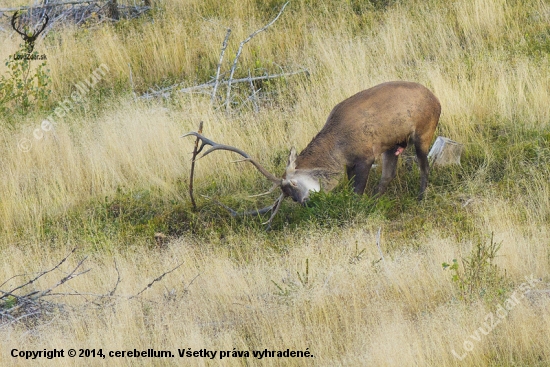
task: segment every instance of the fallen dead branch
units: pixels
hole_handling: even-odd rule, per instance
[[[150,99],[160,97],[168,99],[175,88],[177,92],[184,93],[191,93],[207,89],[212,88],[217,84],[214,80],[203,84],[177,89],[178,87],[180,87],[185,83],[178,83],[162,89],[156,90],[152,90],[139,97],[145,99]],[[267,80],[287,77],[299,74],[305,74],[309,77],[309,71],[306,69],[302,69],[297,71],[272,75],[267,75],[252,77],[240,78],[232,80],[232,84],[243,83],[250,83],[256,81]],[[224,85],[228,84],[228,80],[219,80],[217,85]]]
[[[59,268],[76,250],[76,248],[73,248],[73,250],[55,266],[52,269],[41,272],[39,275],[25,283],[11,290],[10,293],[12,293],[20,289],[32,284],[40,278],[49,273]]]
[[[223,42],[217,69],[213,90],[211,96],[211,103],[213,104],[215,100],[216,96],[216,94],[219,83],[220,72],[225,52],[226,49],[228,44],[228,40],[231,33],[231,29],[228,28]]]
[[[133,296],[129,297],[130,300],[139,296],[144,292],[152,287],[153,284],[163,279],[164,277],[165,276],[171,273],[176,270],[184,264],[182,263],[181,263],[177,265],[177,266],[170,270],[165,272],[156,278],[151,281],[148,285],[139,292]]]
[[[63,310],[63,306],[59,304],[46,300],[44,297],[51,294],[52,291],[63,284],[89,271],[90,269],[77,273],[77,271],[82,265],[86,259],[86,257],[79,262],[76,267],[52,286],[43,291],[33,290],[29,292],[25,290],[41,278],[59,269],[75,251],[75,247],[70,253],[49,270],[43,271],[26,282],[7,291],[0,290],[0,328],[16,323],[23,322],[27,323],[40,319],[47,318],[58,312]],[[9,280],[3,283],[4,287]]]
[[[78,0],[76,1],[68,1],[54,2],[36,5],[30,6],[24,6],[9,8],[0,8],[0,12],[11,12],[24,10],[31,9],[40,9],[49,8],[57,6],[70,5],[78,5],[88,3],[94,3],[103,2],[106,0]]]
[[[234,74],[237,66],[238,61],[242,52],[244,45],[250,41],[254,37],[258,34],[264,31],[274,23],[281,15],[288,4],[288,2],[286,2],[281,9],[275,18],[270,22],[263,27],[257,30],[252,33],[244,40],[240,44],[237,52],[232,64],[229,77],[227,81],[226,101],[225,102],[226,109],[229,109],[231,100],[230,96],[233,79]]]
[[[152,287],[155,283],[159,282],[167,275],[179,268],[183,263],[179,264],[171,270],[165,272],[153,280],[144,288],[136,294],[131,296],[115,295],[121,280],[121,276],[116,260],[114,264],[117,275],[117,279],[112,289],[106,293],[84,293],[72,289],[68,292],[53,292],[58,288],[76,278],[91,271],[91,268],[82,269],[88,257],[84,257],[66,273],[62,268],[69,258],[74,255],[77,248],[73,248],[67,255],[51,268],[33,275],[26,281],[7,290],[0,289],[0,330],[12,325],[21,324],[28,327],[47,322],[55,316],[68,311],[69,307],[64,301],[64,297],[77,296],[84,299],[83,307],[103,308],[107,305],[114,305],[117,300],[130,300],[136,298]],[[45,276],[52,276],[55,272],[60,272],[64,275],[44,289],[36,289],[35,285],[39,280],[46,282]],[[18,274],[9,278],[1,284],[0,288],[5,287],[16,279],[29,276],[29,274]]]
[[[244,101],[251,101],[254,109],[257,113],[259,107],[257,94],[258,92],[254,86],[253,82],[282,78],[304,73],[308,76],[310,72],[306,69],[290,72],[282,72],[278,74],[267,74],[260,76],[253,76],[248,71],[248,77],[240,78],[234,78],[237,68],[239,60],[245,45],[253,39],[258,34],[266,30],[277,21],[284,11],[289,2],[287,2],[282,7],[277,15],[267,24],[251,33],[247,38],[240,42],[238,49],[229,69],[229,76],[223,79],[221,70],[225,53],[232,30],[229,28],[226,29],[226,34],[223,41],[215,75],[212,80],[205,83],[193,86],[183,87],[185,83],[179,83],[160,89],[151,89],[139,98],[145,99],[160,98],[170,98],[173,92],[184,93],[203,93],[211,95],[210,96],[212,106],[217,99],[219,87],[225,85],[226,89],[224,105],[226,109],[230,109],[232,88],[235,84],[244,83],[249,83],[251,90],[251,95]]]
[[[52,1],[44,0],[42,4],[8,8],[0,8],[0,17],[4,17],[11,18],[12,14],[7,14],[19,11],[26,11],[20,18],[26,24],[35,24],[47,14],[50,20],[45,30],[41,35],[42,39],[55,25],[71,23],[76,25],[80,25],[89,21],[93,24],[98,24],[107,21],[111,22],[121,19],[129,19],[138,17],[151,9],[151,6],[145,5],[144,6],[119,4],[115,1],[109,0],[92,0]],[[118,14],[118,17],[114,17],[113,14]]]

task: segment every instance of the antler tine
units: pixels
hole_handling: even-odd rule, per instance
[[[201,158],[207,155],[216,150],[226,150],[235,152],[239,154],[245,158],[245,159],[241,161],[245,161],[251,159],[249,155],[243,151],[237,148],[230,146],[216,143],[202,155]]]
[[[249,155],[242,151],[234,147],[229,146],[217,143],[211,140],[196,132],[190,132],[180,136],[182,137],[191,136],[195,136],[201,140],[201,145],[197,151],[197,154],[200,153],[205,146],[208,145],[213,146],[203,154],[199,157],[202,158],[213,151],[220,149],[233,151],[241,155],[246,158],[249,158]]]
[[[37,37],[46,27],[48,23],[49,19],[48,15],[44,13],[45,21],[42,26],[42,28],[33,35],[33,37]]]
[[[205,199],[210,200],[228,211],[232,217],[236,217],[253,216],[262,215],[272,210],[275,204],[259,209],[247,211],[240,213],[233,209],[220,202],[209,197],[205,195],[202,195]]]
[[[25,37],[29,37],[28,36],[26,33],[20,32],[17,28],[15,24],[15,20],[17,17],[17,13],[18,15],[19,11],[16,11],[12,17],[11,22],[13,28],[16,32]]]
[[[286,196],[283,192],[277,199],[273,205],[273,208],[272,213],[268,221],[261,224],[267,224],[266,230],[270,230],[271,228],[271,223],[279,209],[281,204],[283,200]]]
[[[247,153],[235,147],[221,144],[219,144],[211,140],[196,132],[190,132],[183,135],[182,137],[190,136],[194,136],[200,139],[202,143],[200,147],[197,151],[197,154],[202,151],[205,145],[211,145],[212,147],[202,154],[200,158],[202,158],[216,150],[226,150],[234,152],[239,154],[245,158],[245,159],[241,161],[247,161],[251,163],[268,179],[275,184],[280,185],[281,179],[275,176],[269,172],[261,165],[256,161],[250,157]]]
[[[205,145],[209,145],[214,146],[218,144],[214,142],[207,138],[196,132],[190,132],[181,136],[181,137],[194,136],[200,139],[201,141],[201,145],[197,151],[196,153],[198,154],[201,152]]]
[[[276,200],[273,204],[267,207],[260,209],[253,210],[240,213],[218,201],[214,200],[207,196],[202,195],[207,199],[211,200],[218,205],[222,207],[228,211],[232,217],[250,216],[260,215],[264,214],[270,211],[273,211],[268,221],[261,224],[266,226],[266,230],[271,230],[271,223],[279,209],[282,202],[286,196],[283,192]]]
[[[277,188],[281,185],[275,183],[267,192],[262,193],[254,195],[249,196],[250,198],[263,196],[267,195],[271,193]]]
[[[282,179],[275,176],[269,172],[255,160],[251,158],[246,158],[238,162],[249,162],[253,164],[258,170],[259,171],[277,187],[281,185]],[[206,152],[203,156],[210,152],[210,151],[214,149],[215,148],[211,148],[210,150]]]

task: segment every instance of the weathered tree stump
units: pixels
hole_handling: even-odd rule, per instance
[[[444,137],[438,136],[431,149],[428,155],[430,161],[432,166],[441,166],[453,164],[460,164],[461,155],[465,147],[461,144]]]
[[[120,14],[118,8],[117,0],[110,0],[108,6],[108,14],[109,18],[116,20],[119,20],[120,16]]]

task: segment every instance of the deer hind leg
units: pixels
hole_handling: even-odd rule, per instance
[[[395,147],[387,151],[382,154],[382,176],[377,190],[377,194],[380,195],[384,194],[387,188],[390,181],[396,177],[396,171],[398,156],[402,151],[403,148],[399,146]]]
[[[426,139],[416,138],[414,143],[421,177],[420,189],[418,197],[418,201],[423,199],[425,190],[427,186],[428,181],[429,169],[428,155],[429,143],[431,139],[430,135],[430,139]]]
[[[363,194],[366,186],[370,170],[374,162],[374,158],[364,161],[360,161],[356,163],[352,166],[347,168],[347,173],[348,179],[352,181],[352,184],[354,188],[354,192],[360,195]]]
[[[350,165],[352,166],[346,166],[346,174],[349,181],[351,181],[351,183],[355,188],[355,165]]]

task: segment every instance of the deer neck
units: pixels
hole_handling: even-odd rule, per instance
[[[327,191],[329,191],[338,183],[338,177],[342,172],[345,165],[346,164],[339,159],[339,153],[333,149],[323,149],[319,145],[311,144],[299,154],[296,160],[296,171],[311,178],[311,179],[321,183],[322,188]]]
[[[342,154],[337,147],[338,146],[337,142],[327,139],[323,139],[318,135],[299,155],[296,160],[296,169],[307,169],[322,170],[331,173],[340,173],[344,167],[345,163],[342,158]]]

